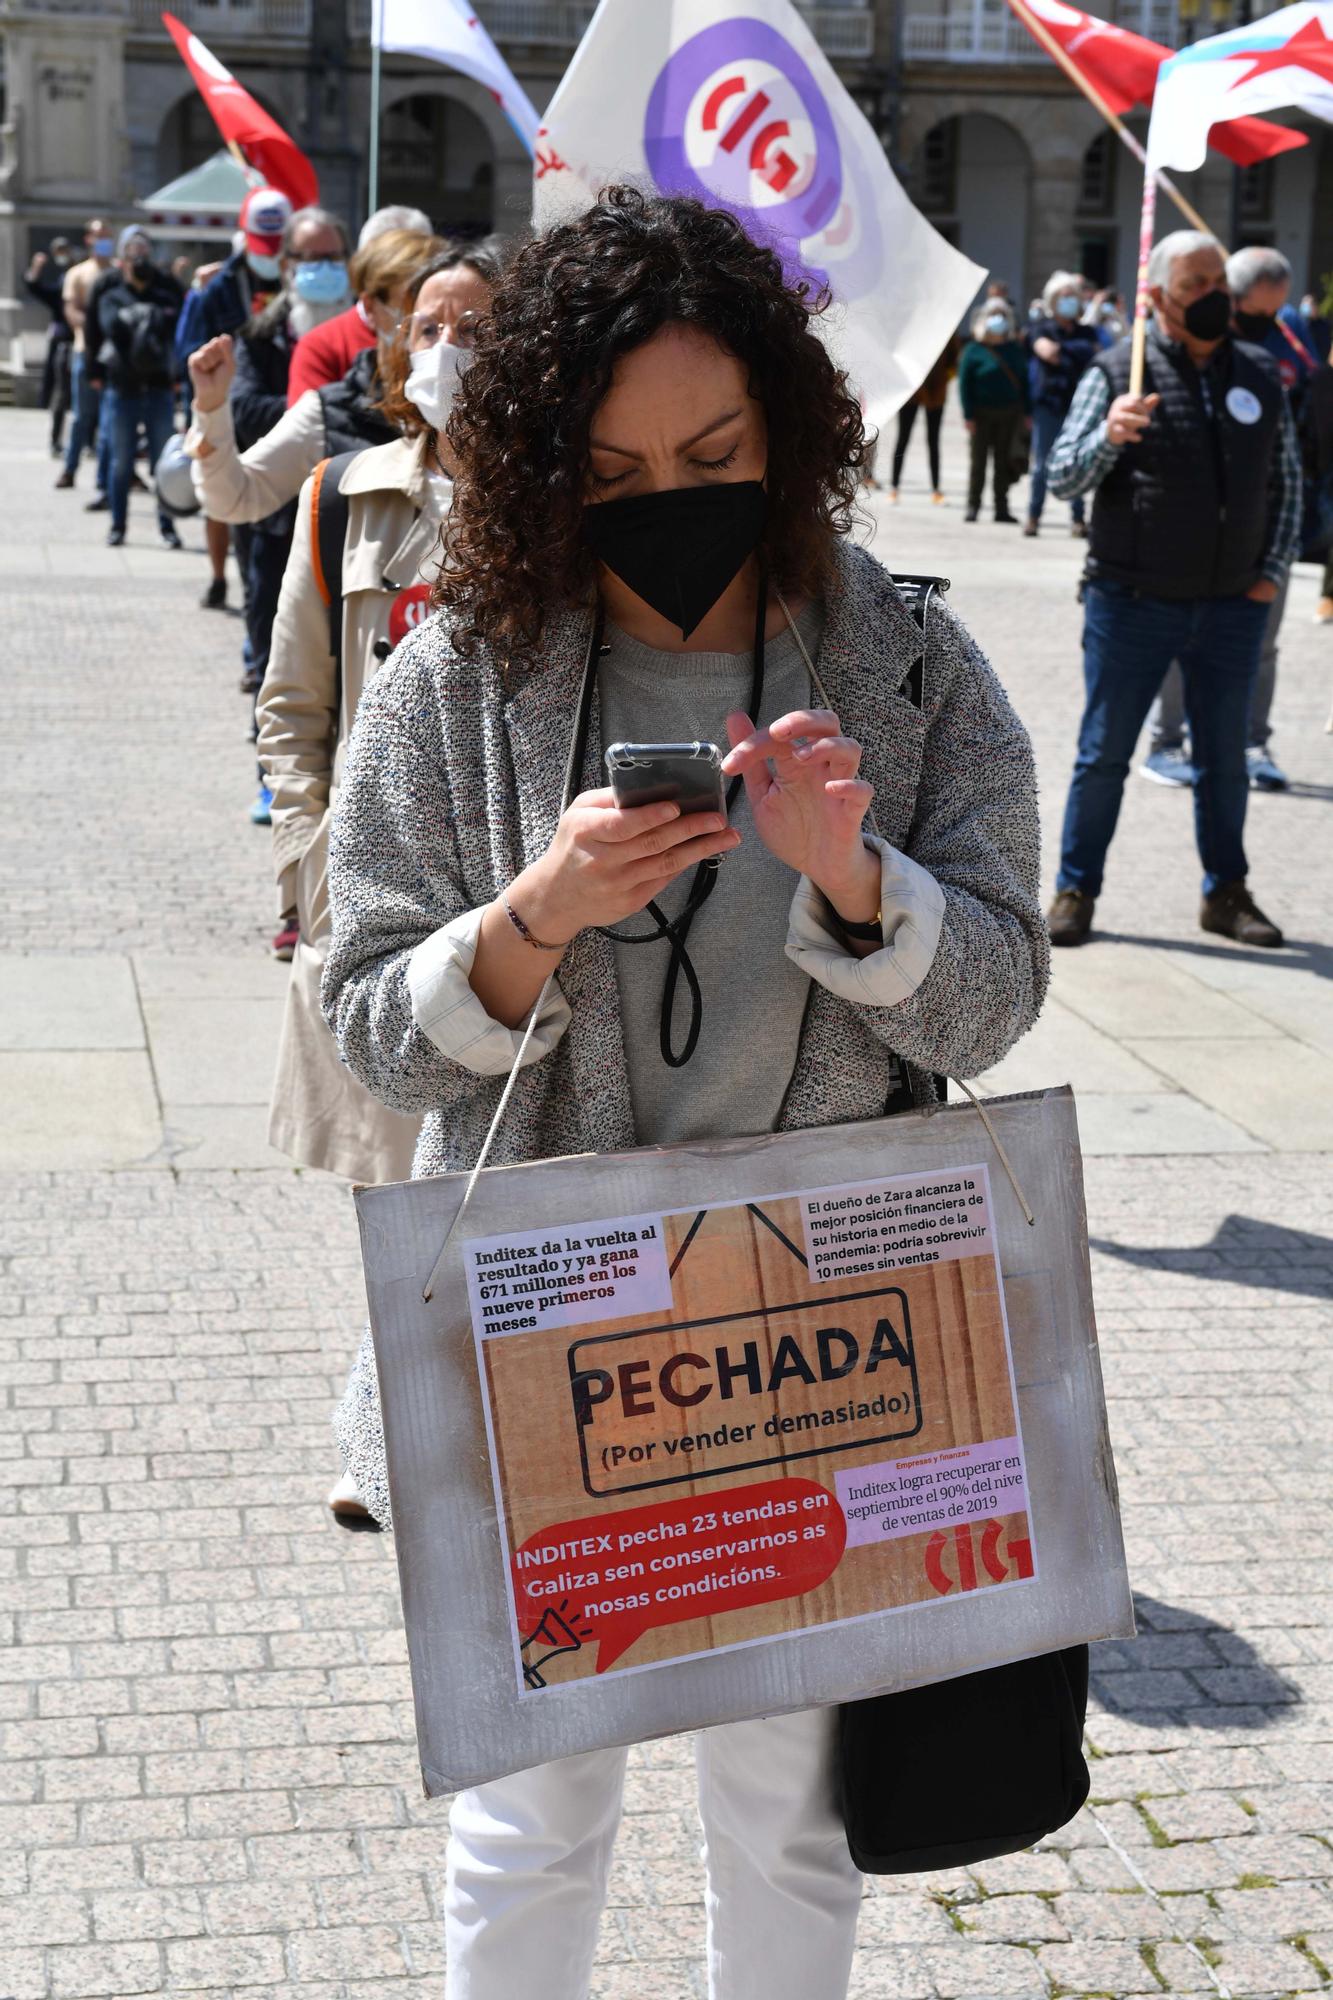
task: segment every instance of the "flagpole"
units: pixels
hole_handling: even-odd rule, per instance
[[[1032,34],[1094,106],[1138,161],[1146,168],[1146,153],[1142,145],[1054,36],[1026,4],[1026,0],[1009,0],[1012,8]],[[1215,235],[1199,213],[1180,192],[1166,174],[1159,170],[1156,176],[1157,185],[1166,192],[1193,227],[1208,235]]]
[[[371,102],[370,113],[368,189],[368,216],[374,214],[378,208],[381,74],[382,13],[383,0],[372,0]]]
[[[1144,183],[1140,223],[1139,251],[1134,322],[1132,330],[1131,361],[1129,394],[1136,397],[1142,394],[1145,370],[1147,325],[1150,308],[1149,285],[1149,266],[1155,233],[1157,180],[1153,172],[1145,166]]]

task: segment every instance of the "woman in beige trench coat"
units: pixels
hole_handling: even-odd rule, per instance
[[[298,1163],[371,1183],[408,1178],[419,1121],[380,1105],[344,1066],[319,1009],[319,988],[330,927],[326,891],[327,837],[347,743],[362,688],[400,639],[425,615],[451,490],[447,446],[405,390],[431,368],[426,358],[438,349],[446,385],[456,378],[458,351],[470,349],[475,320],[485,312],[502,265],[495,247],[481,244],[446,251],[430,260],[409,281],[399,339],[381,351],[382,410],[403,435],[343,462],[336,503],[346,522],[341,579],[341,677],[331,644],[330,611],[312,529],[314,474],[301,489],[293,546],[282,588],[258,719],[260,760],[273,795],[273,839],[280,911],[299,925],[270,1114],[269,1140]],[[446,412],[437,396],[431,413],[442,426]]]

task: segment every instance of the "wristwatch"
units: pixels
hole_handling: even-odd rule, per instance
[[[830,904],[829,908],[837,924],[845,936],[853,940],[882,943],[881,912],[877,911],[875,920],[871,922],[852,922],[846,919]]]

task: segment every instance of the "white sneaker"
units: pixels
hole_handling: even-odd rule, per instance
[[[327,1499],[328,1508],[336,1515],[368,1517],[369,1511],[350,1473],[344,1473],[330,1492]]]

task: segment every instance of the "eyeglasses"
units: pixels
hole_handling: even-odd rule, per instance
[[[431,317],[414,313],[404,316],[398,323],[398,330],[410,345],[419,350],[434,347],[441,339],[452,340],[452,344],[464,348],[473,348],[478,322],[477,314],[465,311],[451,329],[447,323]]]

